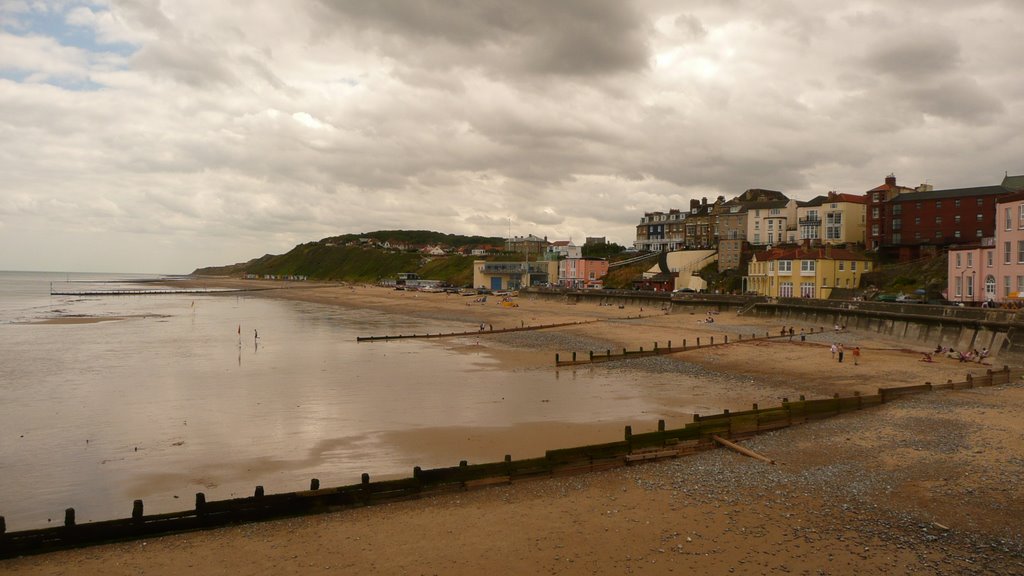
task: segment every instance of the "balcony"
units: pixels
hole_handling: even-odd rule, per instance
[[[798,220],[799,226],[812,226],[816,227],[821,226],[822,221],[821,221],[820,217],[810,217],[804,218]]]
[[[528,272],[532,274],[548,274],[548,265],[544,262],[488,262],[483,265],[482,272],[486,274],[497,275],[520,275]]]

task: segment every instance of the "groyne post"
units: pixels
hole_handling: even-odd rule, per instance
[[[255,487],[254,498],[262,498],[264,495],[264,487],[261,485],[259,485]]]
[[[137,499],[133,501],[132,520],[138,521],[142,520],[144,513],[144,509],[143,500]]]
[[[65,511],[65,515],[64,526],[67,527],[75,527],[75,512],[74,508],[67,508]]]
[[[664,432],[666,428],[664,419],[659,419],[658,424],[658,431],[660,432]]]
[[[204,510],[206,502],[205,494],[201,492],[197,492],[195,496],[195,510],[197,515],[201,515]]]
[[[320,483],[319,479],[313,478],[310,482],[310,490],[319,490],[320,486]]]

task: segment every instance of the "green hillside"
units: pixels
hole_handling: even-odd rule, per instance
[[[426,256],[417,248],[425,245],[440,246],[454,249],[475,246],[503,246],[505,239],[470,236],[461,236],[425,231],[380,231],[363,234],[338,236],[299,245],[285,254],[264,256],[247,262],[217,267],[200,268],[194,271],[195,275],[241,276],[247,274],[301,275],[317,280],[339,280],[357,282],[375,282],[381,279],[393,279],[399,272],[415,272],[426,278],[441,280],[457,285],[466,285],[472,282],[472,257],[455,254],[443,256]],[[383,249],[378,245],[385,242],[402,247]]]

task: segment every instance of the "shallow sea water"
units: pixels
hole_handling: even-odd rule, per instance
[[[363,471],[375,478],[410,476],[413,466],[431,467],[456,465],[461,458],[413,453],[383,441],[387,434],[445,427],[508,427],[534,422],[586,423],[635,417],[651,410],[652,397],[633,379],[604,371],[584,371],[565,377],[550,369],[510,370],[470,339],[356,343],[356,335],[465,330],[466,325],[243,295],[49,296],[51,281],[55,289],[155,287],[125,283],[140,276],[0,273],[0,512],[12,532],[61,523],[64,509],[74,506],[79,523],[129,516],[133,499],[144,499],[147,514],[192,508],[195,492],[204,492],[208,500],[250,495],[257,484],[270,493],[305,489],[315,476],[324,487],[357,483]],[[108,321],[76,324],[39,323],[49,319],[97,316]]]

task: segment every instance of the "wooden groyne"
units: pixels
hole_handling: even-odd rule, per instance
[[[586,355],[578,356],[576,351],[571,353],[571,359],[563,359],[559,353],[555,353],[555,367],[567,367],[591,364],[678,353],[743,342],[799,338],[803,340],[807,335],[826,333],[826,329],[820,326],[816,332],[813,327],[806,331],[773,335],[767,332],[762,336],[751,334],[747,336],[739,334],[731,340],[728,334],[720,335],[717,344],[715,335],[704,337],[696,337],[695,342],[688,342],[688,339],[681,339],[681,346],[673,346],[673,340],[668,340],[666,346],[660,346],[660,342],[654,342],[653,348],[640,347],[635,351],[623,347],[621,351],[608,349],[596,352],[588,351]]]
[[[626,426],[622,441],[547,451],[543,457],[514,461],[509,454],[500,462],[473,464],[463,461],[456,466],[424,470],[416,466],[410,478],[371,482],[369,474],[362,474],[361,483],[321,489],[319,480],[312,479],[308,490],[266,495],[261,485],[256,487],[253,496],[208,502],[204,493],[196,493],[194,509],[163,514],[145,515],[143,500],[134,500],[129,518],[77,524],[74,508],[66,508],[63,526],[7,533],[5,519],[0,515],[0,558],[206,528],[359,507],[530,479],[576,474],[677,457],[715,448],[719,439],[737,440],[819,419],[873,407],[905,396],[941,390],[957,390],[1009,383],[1021,373],[1005,366],[999,371],[988,370],[982,377],[967,376],[965,381],[878,389],[877,394],[807,400],[802,396],[796,401],[783,400],[780,406],[762,409],[755,403],[750,410],[709,415],[694,414],[692,422],[675,429],[666,429],[665,420],[659,420],[656,432],[633,434],[631,426]]]
[[[381,341],[401,339],[422,338],[440,338],[474,336],[540,330],[587,324],[593,323],[601,321],[599,318],[594,320],[589,320],[542,325],[537,325],[506,328],[479,330],[459,332],[441,333],[409,334],[374,336],[359,336],[355,339],[359,342]]]

